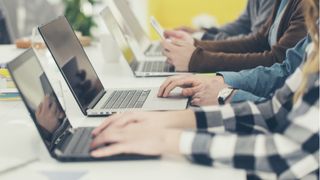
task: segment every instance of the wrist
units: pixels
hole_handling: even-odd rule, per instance
[[[194,111],[187,109],[187,110],[175,112],[170,112],[174,115],[170,116],[175,118],[170,119],[172,118],[169,119],[171,123],[170,127],[166,127],[169,128],[179,128],[183,129],[190,128],[196,128],[196,117]]]
[[[230,103],[233,97],[237,91],[236,88],[231,94],[225,101],[225,103]]]
[[[180,141],[180,139],[182,132],[181,130],[177,130],[171,129],[173,130],[165,130],[164,133],[164,148],[162,154],[165,155],[169,154],[172,155],[179,155],[180,153],[179,145]]]
[[[236,89],[233,88],[229,86],[225,85],[219,92],[217,97],[219,105],[223,105],[230,102]]]
[[[216,80],[220,83],[225,84],[224,77],[220,74],[216,74],[216,77],[215,75]]]

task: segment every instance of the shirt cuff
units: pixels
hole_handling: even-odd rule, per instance
[[[241,82],[243,77],[240,76],[239,73],[235,72],[218,72],[217,75],[219,75],[223,77],[224,78],[224,82],[230,86],[234,88],[238,88],[242,89],[241,88],[240,82]]]
[[[231,99],[231,103],[237,103],[245,101],[250,101],[258,103],[258,102],[262,102],[266,100],[266,98],[261,97],[254,95],[253,94],[246,91],[241,90],[237,90],[234,94]]]

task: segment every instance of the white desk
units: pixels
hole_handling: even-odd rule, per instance
[[[186,180],[190,179],[245,179],[245,172],[238,170],[207,167],[192,164],[181,158],[172,158],[165,157],[160,160],[144,161],[103,162],[81,163],[60,163],[50,158],[25,108],[21,101],[13,102],[0,102],[0,141],[5,143],[1,143],[0,152],[0,160],[5,157],[7,159],[13,158],[38,157],[37,161],[20,168],[0,175],[0,179],[47,179],[49,175],[50,179],[90,179],[157,179],[182,179]],[[103,59],[98,46],[93,46],[86,49],[91,61],[103,83],[106,88],[129,87],[140,87],[144,86],[157,87],[162,83],[165,78],[135,78],[128,66],[123,59],[115,62],[110,62]],[[88,118],[84,117],[58,71],[51,59],[41,58],[42,64],[46,69],[50,69],[48,73],[49,79],[58,79],[62,80],[62,88],[66,98],[66,107],[68,116],[73,126],[97,126],[104,118]],[[5,62],[10,60],[23,51],[17,49],[13,46],[0,46],[0,62]],[[52,177],[48,174],[53,174],[58,175],[58,177]]]

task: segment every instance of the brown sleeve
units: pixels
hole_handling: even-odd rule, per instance
[[[201,42],[197,41],[195,44],[199,47],[192,55],[189,65],[189,71],[194,72],[204,72],[227,71],[241,71],[239,70],[254,68],[258,66],[271,66],[275,63],[281,63],[285,58],[286,50],[293,47],[297,42],[307,35],[307,31],[304,22],[302,3],[300,3],[298,7],[292,12],[292,15],[289,20],[289,27],[285,29],[283,34],[276,44],[270,49],[268,42],[268,27],[264,25],[265,30],[262,30],[255,34],[241,40],[209,42]]]
[[[264,28],[260,31],[255,34],[239,39],[231,40],[211,41],[202,41],[196,40],[195,42],[195,46],[203,49],[203,50],[215,52],[234,53],[249,53],[258,52],[262,51],[268,47],[268,42],[266,38],[265,39],[265,34],[268,27],[264,26]],[[256,48],[251,48],[254,47]]]

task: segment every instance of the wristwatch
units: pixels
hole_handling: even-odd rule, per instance
[[[220,105],[224,105],[226,100],[228,99],[226,98],[229,98],[235,89],[232,88],[232,87],[228,87],[223,89],[218,93],[218,102]]]

